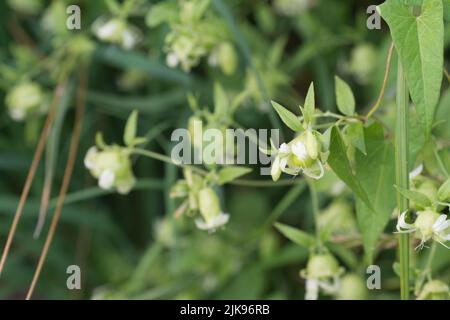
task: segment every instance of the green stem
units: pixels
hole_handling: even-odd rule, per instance
[[[319,207],[318,195],[315,183],[316,182],[311,179],[307,178],[308,187],[309,187],[311,201],[312,205],[314,221],[315,225],[316,240],[318,248],[322,247],[321,246],[320,232],[319,223],[320,208]]]
[[[400,60],[398,66],[397,93],[396,135],[395,143],[396,147],[395,159],[396,167],[396,184],[404,189],[408,189],[409,185],[408,154],[409,156],[408,142],[409,98],[406,80]],[[410,243],[408,234],[399,234],[399,249],[401,273],[400,279],[401,285],[401,300],[409,300],[409,257]],[[409,208],[408,199],[399,192],[397,192],[397,206],[400,214]]]
[[[300,179],[280,180],[276,182],[272,181],[257,180],[239,179],[234,180],[227,184],[242,186],[247,187],[277,187],[290,186],[300,184],[304,182]],[[203,176],[209,175],[209,172],[192,165],[180,164],[173,162],[171,158],[162,154],[148,150],[137,148],[131,150],[132,155],[133,154],[139,155],[154,159],[183,168],[187,168]]]

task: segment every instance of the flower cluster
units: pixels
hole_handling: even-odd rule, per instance
[[[168,23],[171,30],[165,39],[166,61],[167,65],[174,68],[180,66],[185,72],[189,72],[194,66],[198,65],[200,61],[203,57],[207,57],[208,61],[211,66],[219,66],[225,74],[229,75],[234,73],[237,63],[237,56],[234,47],[230,42],[225,23],[211,12],[208,12],[209,0],[189,0],[185,1],[181,1],[176,5],[171,5],[167,3],[161,3],[153,6],[147,17],[147,24],[151,27],[155,27],[163,23]]]

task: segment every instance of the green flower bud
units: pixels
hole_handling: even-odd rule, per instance
[[[198,228],[204,230],[215,231],[219,227],[227,223],[230,216],[221,212],[220,203],[218,196],[212,188],[204,188],[200,190],[198,195],[199,201],[199,205],[200,213],[203,219],[204,220],[196,220],[196,224]]]
[[[232,44],[228,42],[223,42],[225,43],[220,44],[218,50],[218,61],[222,70],[226,75],[230,75],[234,74],[235,71],[237,66],[238,60],[238,58],[235,50]]]
[[[437,220],[439,218],[440,214],[433,211],[433,210],[428,209],[424,211],[422,211],[417,213],[418,215],[414,223],[415,228],[417,228],[417,231],[416,236],[424,242],[428,240],[433,237],[434,231],[433,226]]]
[[[370,44],[363,44],[357,46],[352,50],[351,57],[349,65],[349,71],[355,75],[359,83],[366,83],[369,81],[374,69],[375,64],[376,66],[377,54],[376,48]]]
[[[13,9],[22,13],[27,14],[35,14],[39,12],[41,10],[42,6],[42,1],[40,0],[7,0],[9,6]]]
[[[319,155],[320,150],[318,141],[311,130],[307,130],[305,134],[306,134],[306,148],[310,157],[315,160]]]
[[[205,188],[199,191],[199,206],[200,212],[205,221],[210,221],[221,213],[220,202],[218,196],[212,188]]]
[[[449,286],[445,283],[436,279],[425,284],[417,298],[419,300],[446,300],[450,299],[450,291]]]
[[[368,294],[368,290],[366,284],[362,278],[358,274],[350,273],[345,275],[341,278],[340,285],[339,289],[337,293],[336,298],[340,300],[363,300],[367,298]]]
[[[44,100],[44,96],[40,86],[38,84],[30,82],[26,82],[13,87],[6,97],[6,104],[8,108],[9,113],[12,118],[17,121],[23,121],[28,115],[37,111],[42,107]]]
[[[330,254],[319,254],[317,255],[313,255],[309,260],[307,264],[306,270],[303,270],[302,274],[305,278],[310,279],[314,279],[325,280],[339,275],[342,271],[337,260]]]
[[[191,142],[194,148],[202,149],[203,137],[203,122],[199,117],[195,116],[191,116],[188,121],[188,129],[190,137]]]

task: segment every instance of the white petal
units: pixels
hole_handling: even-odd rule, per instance
[[[229,220],[229,214],[223,213],[220,214],[209,221],[207,222],[201,219],[196,219],[195,221],[197,228],[201,229],[202,230],[208,230],[211,232],[213,232],[218,228],[226,224]]]
[[[115,178],[115,174],[110,170],[106,170],[102,172],[99,178],[99,186],[103,189],[109,189],[113,186]]]
[[[305,300],[317,300],[318,298],[319,288],[319,284],[317,279],[307,279],[306,282],[306,289]]]
[[[402,212],[399,218],[397,223],[396,228],[398,232],[405,232],[402,229],[410,230],[407,232],[413,232],[415,229],[412,224],[409,224],[405,222],[406,215],[408,211],[407,210],[403,212]]]
[[[423,170],[423,164],[421,164],[409,173],[409,179],[413,179],[421,174]]]
[[[439,216],[439,217],[435,222],[433,225],[433,231],[437,233],[442,231],[450,227],[450,220],[447,220],[447,216],[444,214],[443,214]]]
[[[89,148],[84,159],[84,164],[87,169],[92,169],[94,168],[94,164],[92,160],[93,156],[95,156],[98,152],[97,148],[94,146],[90,148]]]
[[[292,146],[292,152],[301,160],[303,160],[307,158],[308,156],[307,150],[305,145],[303,142],[299,141]]]
[[[279,151],[279,153],[288,154],[291,152],[290,147],[285,143],[284,143],[280,146]]]
[[[168,53],[166,57],[166,63],[169,67],[173,68],[177,67],[177,66],[179,63],[180,62],[178,56],[174,53]]]

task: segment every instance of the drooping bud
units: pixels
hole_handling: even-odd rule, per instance
[[[231,75],[235,72],[237,65],[238,60],[236,52],[234,48],[231,43],[227,42],[223,42],[225,43],[220,44],[218,50],[218,61],[223,72],[227,75]]]
[[[309,260],[307,264],[305,276],[312,279],[328,279],[338,275],[341,271],[338,261],[330,254],[319,254],[317,255],[313,255]]]
[[[22,121],[30,114],[39,110],[42,105],[44,101],[44,96],[40,86],[38,84],[31,82],[26,82],[13,87],[6,97],[6,104],[8,108],[9,113],[12,118],[17,121]]]
[[[417,298],[419,300],[446,300],[450,299],[450,291],[449,286],[445,283],[436,279],[425,284]]]
[[[440,215],[439,213],[432,211],[434,210],[426,209],[428,210],[418,212],[417,215],[418,215],[413,225],[417,228],[417,232],[416,236],[423,241],[426,241],[433,237],[434,232],[433,227],[433,226],[439,217]]]
[[[366,284],[362,278],[359,275],[352,273],[344,275],[341,279],[339,289],[336,296],[337,300],[362,300],[366,299],[368,294],[368,290]]]
[[[218,227],[222,226],[227,223],[229,219],[229,215],[221,212],[220,203],[219,199],[216,193],[213,189],[208,187],[201,189],[198,195],[200,213],[203,219],[202,220],[198,219],[195,221],[198,228],[204,230],[215,231]]]

